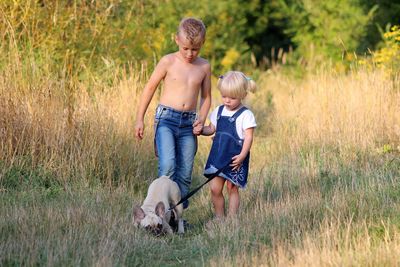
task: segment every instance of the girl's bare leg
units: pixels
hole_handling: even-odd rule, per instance
[[[232,216],[231,217],[236,215],[238,211],[240,202],[238,186],[235,185],[229,181],[227,181],[227,186],[229,197],[229,205],[228,216]]]
[[[225,213],[224,211],[225,209],[223,191],[224,184],[226,180],[222,178],[217,176],[212,180],[210,182],[211,196],[214,208],[215,216],[217,218],[223,218]]]

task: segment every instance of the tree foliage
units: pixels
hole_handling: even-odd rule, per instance
[[[184,17],[191,16],[201,18],[207,26],[207,38],[201,54],[211,62],[215,70],[221,71],[245,64],[258,64],[265,58],[274,58],[273,49],[283,48],[287,52],[292,46],[296,55],[306,60],[325,59],[341,60],[343,53],[357,51],[362,53],[368,49],[373,50],[381,38],[381,34],[377,29],[391,23],[395,25],[399,18],[399,4],[386,0],[367,1],[361,0],[343,0],[327,1],[305,0],[260,0],[238,1],[233,0],[219,1],[206,0],[202,1],[176,0],[109,0],[99,1],[77,0],[5,0],[0,3],[0,30],[2,34],[0,48],[0,66],[5,66],[4,62],[10,59],[6,56],[10,50],[18,51],[22,58],[34,57],[39,64],[43,61],[50,62],[55,69],[60,68],[68,69],[72,72],[83,73],[88,70],[100,73],[114,67],[132,62],[146,62],[151,65],[163,55],[175,51],[176,47],[173,38],[179,21]]]
[[[349,0],[323,1],[311,0],[303,0],[299,1],[289,1],[283,5],[285,11],[291,17],[287,31],[293,35],[292,41],[298,46],[298,53],[308,60],[317,57],[327,58],[328,57],[339,61],[344,51],[355,51],[358,45],[358,41],[365,35],[365,26],[368,22],[370,18],[369,14],[364,14],[362,9],[355,1]]]

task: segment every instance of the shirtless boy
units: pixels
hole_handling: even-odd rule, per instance
[[[205,39],[206,30],[202,21],[194,18],[185,18],[180,23],[175,37],[175,41],[179,48],[177,52],[166,55],[159,61],[143,91],[139,104],[136,118],[135,135],[140,141],[144,135],[144,117],[147,109],[160,82],[164,80],[164,86],[155,117],[155,135],[156,151],[159,157],[158,166],[158,176],[167,175],[178,184],[182,197],[188,193],[191,182],[191,177],[194,159],[197,149],[197,137],[201,132],[211,104],[211,69],[208,61],[198,56]],[[200,94],[200,106],[198,114],[196,110],[199,96]],[[183,202],[185,209],[189,202]]]

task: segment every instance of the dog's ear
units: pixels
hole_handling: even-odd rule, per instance
[[[162,218],[164,218],[165,212],[165,207],[164,203],[160,201],[157,205],[156,204],[155,211],[156,215]]]
[[[143,219],[145,218],[145,214],[142,208],[137,206],[135,208],[134,206],[133,213],[133,222],[135,226],[138,226]]]

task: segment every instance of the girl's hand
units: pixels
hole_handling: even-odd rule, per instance
[[[238,170],[242,164],[242,163],[246,157],[246,155],[239,154],[233,157],[232,158],[232,163],[230,165],[232,168],[233,166],[232,170]]]
[[[200,120],[197,119],[193,124],[193,134],[195,135],[199,135],[201,134],[203,129],[203,125]]]

